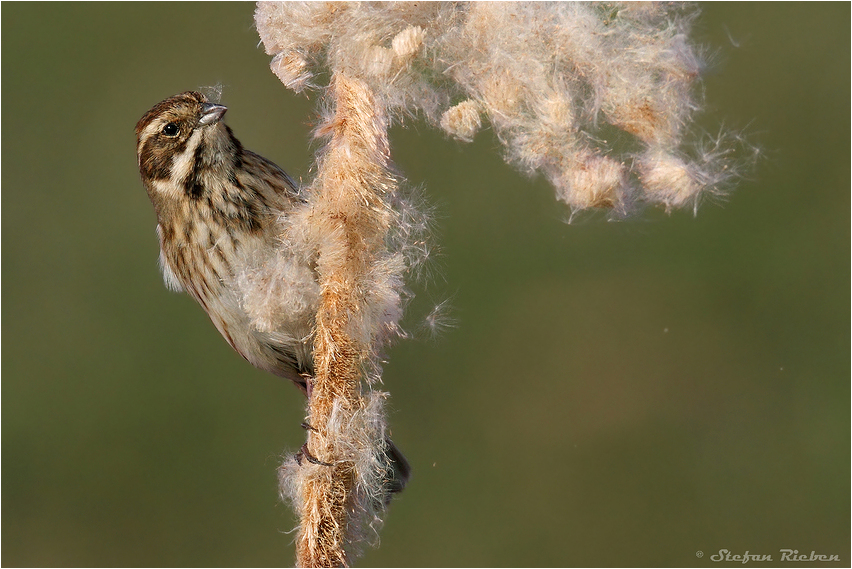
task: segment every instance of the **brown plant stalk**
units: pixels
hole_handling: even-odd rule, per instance
[[[333,465],[327,466],[305,461],[306,477],[301,487],[300,529],[297,541],[297,565],[304,567],[348,566],[349,525],[355,524],[361,508],[354,495],[356,480],[355,465],[328,424],[334,420],[347,424],[367,403],[361,393],[362,370],[372,354],[370,337],[364,337],[359,321],[371,286],[369,279],[372,267],[382,256],[391,215],[384,196],[394,188],[394,179],[389,173],[387,130],[384,114],[366,84],[337,71],[328,92],[335,110],[316,133],[328,138],[311,193],[310,210],[312,225],[321,229],[323,235],[318,248],[317,270],[321,287],[320,305],[317,312],[314,346],[315,374],[310,393],[308,416],[309,426],[307,451],[318,461]]]

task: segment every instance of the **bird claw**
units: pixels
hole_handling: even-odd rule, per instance
[[[332,467],[334,465],[331,463],[321,461],[313,456],[308,449],[307,444],[308,443],[304,443],[296,455],[296,459],[299,465],[301,466],[303,458],[309,462],[316,465]]]

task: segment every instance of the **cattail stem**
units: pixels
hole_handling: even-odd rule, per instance
[[[348,547],[352,542],[351,531],[357,532],[363,507],[355,489],[357,471],[350,450],[358,447],[359,442],[347,441],[347,428],[339,429],[334,425],[349,425],[366,405],[361,389],[363,370],[372,353],[373,335],[363,319],[370,311],[371,269],[384,252],[390,213],[385,197],[395,186],[388,170],[389,161],[385,113],[364,83],[336,72],[328,91],[334,110],[316,133],[328,139],[319,164],[319,172],[310,193],[312,225],[317,228],[317,270],[321,287],[321,301],[317,312],[314,345],[315,375],[310,392],[308,420],[309,424],[307,451],[314,460],[333,465],[327,466],[304,460],[299,535],[297,541],[297,565],[304,567],[347,566],[349,560]]]

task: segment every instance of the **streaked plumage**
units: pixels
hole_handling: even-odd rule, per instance
[[[245,149],[221,120],[227,107],[212,103],[200,92],[185,92],[162,101],[145,114],[136,125],[137,153],[141,177],[157,215],[161,265],[166,285],[176,291],[185,290],[203,307],[219,331],[232,347],[254,366],[291,380],[307,394],[313,371],[311,335],[312,321],[308,318],[298,318],[276,323],[276,329],[262,330],[253,324],[240,295],[237,280],[240,275],[274,256],[278,248],[279,219],[302,200],[295,183],[282,169],[264,158]],[[390,487],[394,491],[401,490],[409,474],[408,464],[391,442],[387,441],[395,475]]]

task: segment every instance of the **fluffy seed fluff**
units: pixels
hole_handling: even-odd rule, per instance
[[[245,288],[258,298],[247,306],[258,327],[271,326],[290,311],[317,310],[314,340],[319,386],[324,367],[361,385],[312,396],[311,419],[321,421],[317,442],[323,454],[347,465],[333,482],[322,466],[287,461],[282,468],[282,494],[290,498],[301,515],[299,563],[348,563],[348,554],[307,551],[319,541],[348,552],[364,534],[363,527],[375,527],[384,504],[382,395],[369,391],[369,384],[379,379],[381,346],[402,333],[398,323],[406,300],[405,273],[417,274],[434,249],[429,240],[428,212],[419,199],[400,193],[401,179],[394,172],[386,136],[390,123],[419,115],[455,139],[471,142],[486,123],[500,141],[506,160],[526,174],[542,174],[554,187],[556,197],[575,212],[596,208],[621,218],[652,204],[666,209],[697,208],[703,197],[723,196],[746,161],[737,157],[738,136],[700,137],[691,123],[702,105],[698,83],[704,64],[699,50],[688,39],[697,8],[681,3],[303,2],[259,2],[254,19],[274,74],[293,91],[320,89],[325,99],[318,135],[327,140],[318,160],[318,177],[305,192],[307,203],[282,221],[282,251],[311,260],[312,274],[303,274],[282,254],[268,275],[244,275]],[[329,522],[321,517],[317,480],[325,478],[328,488],[339,483],[344,501],[336,503],[327,492]],[[442,327],[443,304],[430,316],[432,328]],[[284,292],[293,293],[291,305],[275,304]],[[331,402],[321,414],[315,408],[327,395]]]
[[[456,139],[471,141],[486,119],[503,145],[506,159],[525,173],[544,175],[555,188],[557,198],[576,210],[603,207],[619,218],[651,204],[667,209],[695,208],[703,195],[721,196],[739,176],[744,160],[735,157],[736,137],[703,138],[690,123],[702,104],[698,84],[704,64],[701,52],[688,38],[698,12],[694,5],[675,3],[488,3],[298,3],[260,2],[255,21],[266,51],[273,56],[272,70],[296,91],[313,87],[318,68],[340,69],[365,81],[395,118],[418,113]],[[729,151],[706,151],[706,146],[718,146]],[[619,140],[608,140],[616,128]]]
[[[335,441],[334,455],[338,463],[350,465],[350,471],[354,479],[349,498],[350,512],[349,521],[354,519],[360,522],[341,529],[346,535],[346,555],[350,557],[359,553],[363,544],[378,544],[378,532],[382,524],[381,513],[384,509],[388,494],[387,481],[392,474],[388,470],[388,461],[381,451],[376,452],[375,441],[386,440],[386,429],[383,406],[386,394],[374,391],[361,400],[361,406],[354,411],[346,409],[339,404],[334,405],[327,425],[329,439]],[[289,455],[279,468],[279,491],[282,500],[289,502],[298,510],[304,506],[306,490],[309,481],[325,476],[328,467],[310,463]]]

